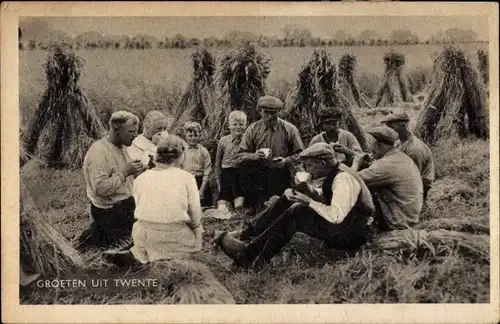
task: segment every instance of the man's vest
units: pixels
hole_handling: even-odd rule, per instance
[[[366,220],[374,214],[375,210],[375,206],[372,199],[372,196],[367,186],[357,173],[346,166],[342,164],[339,164],[327,175],[323,183],[322,188],[323,197],[325,205],[330,205],[332,198],[332,185],[334,180],[337,175],[343,172],[347,172],[357,180],[361,187],[361,190],[358,196],[355,204],[344,220],[350,222],[350,218],[360,218],[360,221]]]

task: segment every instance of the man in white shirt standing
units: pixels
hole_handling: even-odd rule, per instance
[[[138,159],[146,166],[152,167],[151,163],[156,153],[156,145],[158,142],[160,135],[169,135],[166,133],[167,125],[167,118],[162,112],[154,110],[148,113],[143,120],[143,133],[137,136],[129,147],[127,147],[127,151],[131,159]]]
[[[222,234],[217,240],[223,251],[239,265],[247,267],[256,264],[260,265],[274,256],[290,241],[296,232],[301,232],[321,240],[333,247],[340,249],[356,249],[366,243],[371,234],[372,215],[375,209],[370,193],[363,181],[355,172],[335,159],[335,153],[332,147],[326,143],[315,143],[305,150],[299,155],[306,169],[315,178],[325,177],[322,187],[313,187],[310,183],[298,182],[294,189],[288,188],[284,194],[265,210],[251,221],[247,225],[242,231]]]

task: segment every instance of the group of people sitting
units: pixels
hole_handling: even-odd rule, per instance
[[[343,113],[336,108],[322,109],[319,118],[320,133],[305,148],[297,127],[278,117],[283,104],[277,97],[263,96],[256,104],[262,118],[247,127],[247,117],[243,111],[232,111],[228,118],[230,134],[219,139],[214,166],[218,190],[207,190],[212,166],[209,152],[200,143],[201,125],[193,121],[183,124],[183,138],[166,132],[167,118],[157,110],[150,113],[143,120],[143,133],[137,136],[139,117],[122,110],[111,115],[109,133],[92,145],[85,157],[83,168],[91,210],[92,224],[79,238],[81,246],[106,246],[132,237],[133,243],[125,249],[105,253],[108,260],[118,265],[128,266],[168,259],[188,257],[202,248],[202,204],[210,205],[210,193],[218,196],[217,209],[222,213],[245,209],[245,215],[254,215],[240,230],[222,233],[216,240],[222,251],[240,266],[251,267],[264,264],[281,250],[298,231],[316,238],[337,249],[357,249],[368,241],[375,232],[412,227],[417,223],[426,195],[434,180],[434,159],[429,148],[409,131],[409,116],[405,113],[392,113],[381,121],[382,125],[366,131],[374,139],[369,152],[363,152],[354,134],[340,128]]]

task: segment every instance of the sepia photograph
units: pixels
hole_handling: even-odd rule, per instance
[[[491,179],[492,139],[498,144],[498,125],[493,128],[491,121],[498,113],[498,97],[491,97],[490,86],[498,87],[497,52],[491,53],[491,18],[486,14],[351,15],[330,13],[321,15],[204,15],[148,16],[20,15],[18,19],[18,135],[19,217],[19,290],[18,305],[110,305],[403,304],[490,304],[499,294],[492,286],[492,255],[497,253],[498,228],[491,228],[491,217],[499,217],[491,202]]]

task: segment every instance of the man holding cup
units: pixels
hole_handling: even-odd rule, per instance
[[[298,129],[292,124],[278,117],[284,103],[274,96],[263,96],[258,101],[257,107],[261,116],[260,120],[250,125],[243,135],[240,145],[240,151],[243,155],[240,169],[242,173],[243,189],[247,206],[255,208],[261,205],[273,195],[281,195],[291,184],[290,168],[297,153],[301,152],[304,148]]]
[[[146,168],[139,159],[132,160],[125,147],[130,146],[137,134],[139,123],[138,117],[129,112],[119,111],[112,114],[110,121],[110,129],[107,135],[92,144],[85,156],[82,168],[85,180],[87,195],[90,201],[90,210],[93,223],[78,238],[80,248],[91,246],[108,246],[130,237],[134,220],[135,201],[132,195],[134,177],[143,172]]]
[[[375,210],[370,191],[359,176],[353,170],[335,160],[335,152],[329,144],[317,142],[300,153],[300,158],[309,174],[301,172],[296,173],[294,188],[287,188],[283,195],[262,212],[249,222],[243,230],[229,233],[223,233],[217,241],[224,253],[234,260],[237,265],[245,267],[259,266],[264,264],[281,250],[293,237],[296,232],[300,232],[321,240],[333,248],[351,250],[359,248],[369,240],[372,234],[372,216]],[[311,177],[325,179],[320,186],[312,185]]]

